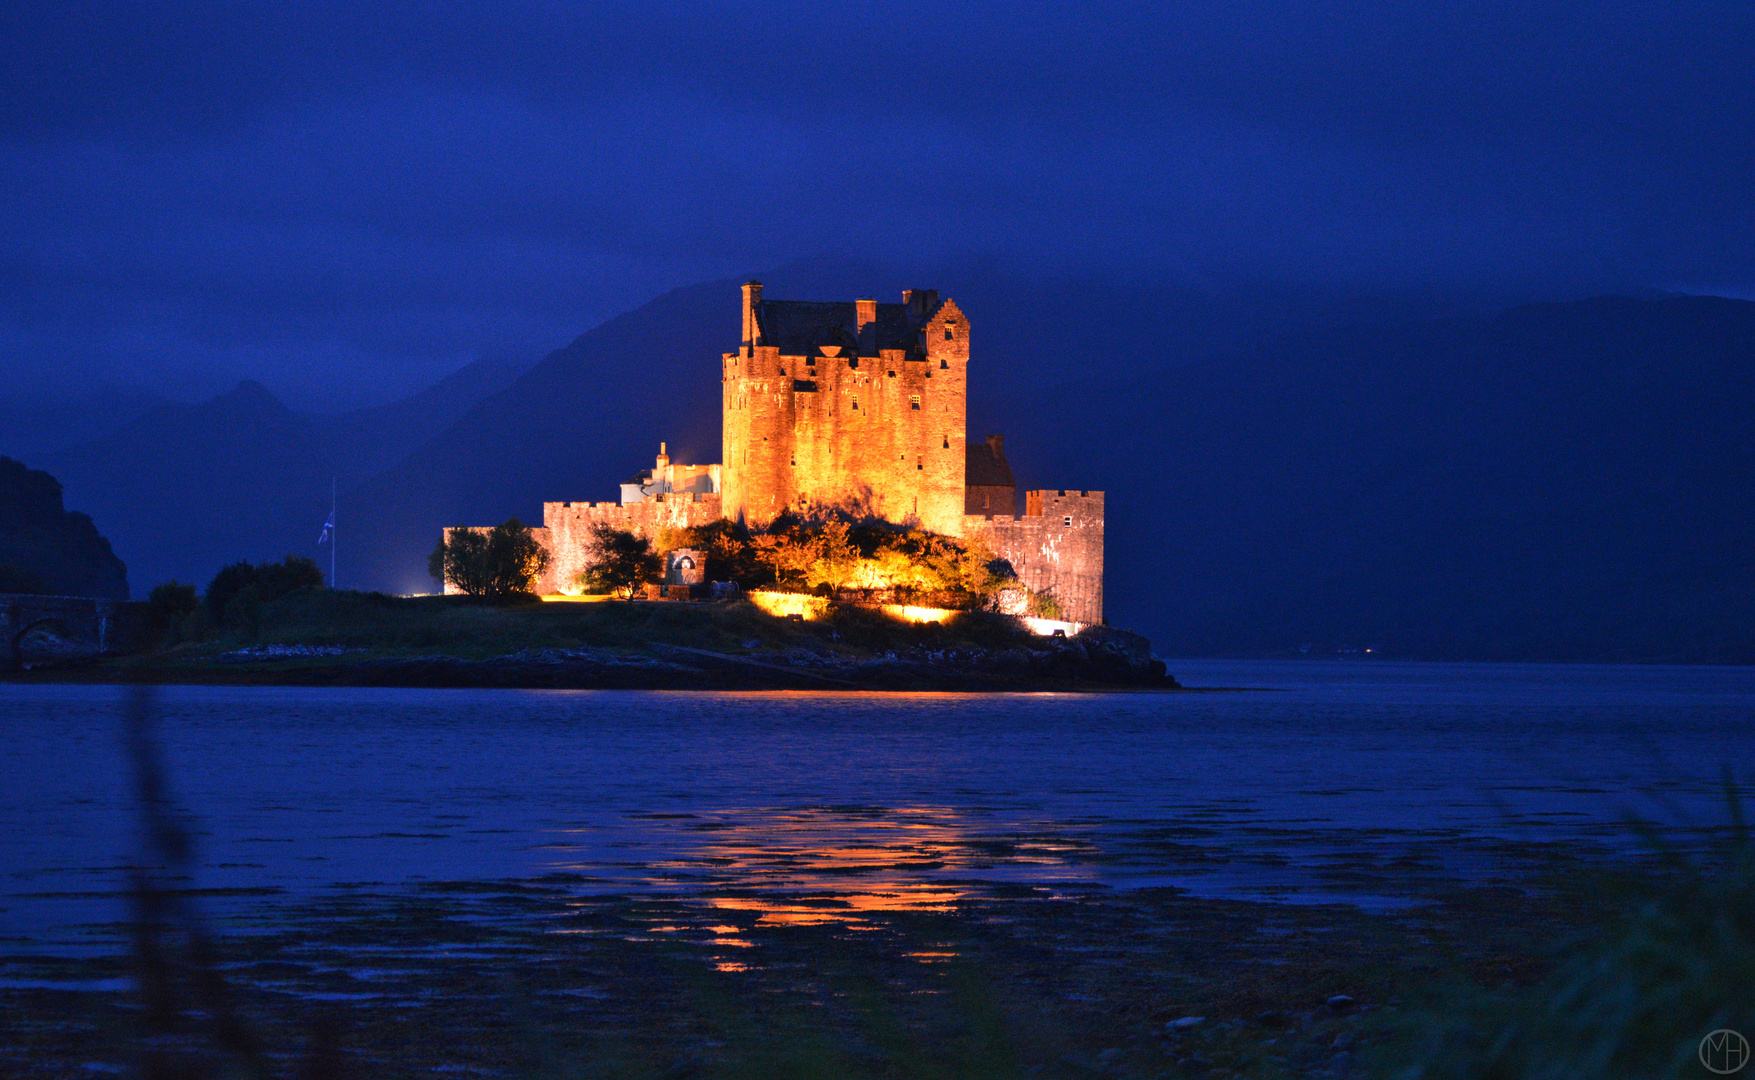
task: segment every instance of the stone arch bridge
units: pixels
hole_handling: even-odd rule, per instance
[[[115,655],[136,637],[135,605],[128,602],[101,598],[0,594],[0,670],[18,670],[22,667],[21,645],[26,634],[40,627],[51,630],[66,639],[94,646],[98,655]]]

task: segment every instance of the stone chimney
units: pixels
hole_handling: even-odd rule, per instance
[[[991,434],[986,437],[985,441],[991,453],[997,458],[1003,458],[1003,435],[999,434]]]
[[[918,323],[924,320],[937,303],[938,291],[934,289],[903,290],[903,301],[911,318]]]
[[[740,355],[744,357],[752,356],[754,347],[759,344],[759,323],[756,312],[761,303],[763,286],[761,282],[752,280],[742,285],[742,339],[740,345]]]
[[[666,468],[670,463],[670,459],[667,453],[667,444],[661,441],[660,450],[656,458],[656,464],[654,478],[658,479]]]
[[[856,324],[860,356],[873,356],[877,355],[875,323],[877,316],[877,305],[874,298],[858,298],[856,302]]]

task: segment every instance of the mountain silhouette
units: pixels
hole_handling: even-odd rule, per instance
[[[353,485],[389,467],[456,420],[476,400],[505,386],[528,365],[500,357],[473,363],[409,399],[331,418],[292,411],[262,384],[247,379],[214,399],[196,405],[164,404],[98,438],[42,455],[78,504],[86,508],[116,542],[143,588],[174,578],[202,585],[223,565],[243,559],[269,561],[293,552],[309,554],[329,509],[331,484]]]
[[[30,591],[56,595],[128,599],[129,593],[126,568],[86,514],[65,510],[61,485],[49,474],[7,457],[0,456],[0,583],[0,591]]]
[[[1755,303],[1710,297],[1610,298],[1520,306],[1493,317],[1285,337],[1220,361],[1187,363],[1124,386],[1104,377],[1075,381],[1015,406],[1018,431],[1005,444],[1019,477],[1107,475],[1109,618],[1145,630],[1166,655],[1361,655],[1482,659],[1755,661],[1755,410]]]
[[[1420,296],[1380,302],[1271,290],[1225,294],[1102,282],[1016,283],[973,272],[913,281],[871,264],[818,260],[762,275],[774,297],[886,296],[908,285],[939,287],[970,311],[977,355],[971,369],[970,438],[1000,431],[1021,486],[1107,490],[1109,620],[1149,633],[1163,655],[1362,655],[1436,658],[1755,661],[1755,412],[1755,304],[1706,296],[1610,297],[1515,306],[1493,314]],[[224,562],[313,554],[332,476],[340,477],[339,581],[349,587],[428,591],[424,559],[443,526],[539,520],[544,500],[605,501],[665,443],[676,461],[719,459],[719,354],[735,346],[739,277],[677,289],[597,327],[533,365],[488,365],[406,401],[329,420],[294,412],[249,382],[201,406],[166,406],[46,462],[113,538],[142,585],[173,576],[202,581]]]

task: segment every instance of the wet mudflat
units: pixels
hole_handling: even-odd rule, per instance
[[[1476,886],[1428,895],[1390,913],[1355,908],[1194,899],[1170,889],[1057,893],[1019,886],[925,910],[822,914],[834,897],[723,896],[709,900],[578,898],[575,882],[433,885],[391,896],[354,892],[228,921],[221,955],[227,1006],[289,1068],[322,1032],[353,1076],[424,1076],[442,1072],[503,1076],[1007,1076],[1355,1076],[1378,1031],[1437,975],[1496,983],[1539,975],[1549,939],[1589,921],[1577,908],[1515,888]],[[129,988],[133,967],[119,958],[12,958],[2,992],[8,1004],[6,1072],[17,1075],[88,1076],[128,1066],[143,1016]],[[198,1016],[181,1039],[159,1036],[154,1047],[194,1061],[219,1060],[212,1035]]]
[[[157,1036],[161,1053],[213,1054],[206,1014],[234,1011],[269,1053],[291,1062],[323,1038],[358,1076],[926,1075],[1360,1076],[1399,1010],[1441,981],[1514,982],[1537,977],[1556,943],[1596,919],[1589,897],[1559,888],[1578,867],[1630,857],[1624,812],[1666,821],[1678,837],[1723,817],[1722,768],[1749,771],[1741,731],[1755,694],[1748,670],[1460,668],[1184,665],[1190,684],[1255,685],[1259,692],[1168,698],[617,694],[192,689],[158,692],[160,745],[178,804],[194,825],[197,856],[177,881],[213,933],[222,1001],[201,1001],[187,963],[171,981],[188,992],[184,1033]],[[130,954],[126,867],[142,860],[112,690],[45,686],[0,700],[12,756],[1,806],[0,1073],[98,1076],[131,1063],[145,1015]]]

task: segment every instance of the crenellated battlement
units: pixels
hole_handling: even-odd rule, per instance
[[[1101,624],[1103,616],[1104,524],[1104,491],[1034,490],[1025,493],[1026,509],[1024,516],[994,515],[966,515],[963,535],[981,538],[998,555],[1009,562],[1023,584],[1033,592],[1054,597],[1067,621]]]
[[[722,357],[726,515],[758,529],[789,507],[841,507],[954,535],[960,530],[963,507],[968,343],[968,322],[955,303],[929,290],[909,290],[901,304],[880,304],[873,300],[830,303],[764,300],[759,282],[744,285],[743,343]]]
[[[545,502],[542,536],[552,555],[545,589],[576,592],[575,578],[588,565],[590,529],[601,522],[657,541],[666,529],[699,527],[728,517],[759,530],[785,511],[836,510],[955,536],[980,536],[1037,593],[1051,595],[1071,622],[1102,622],[1104,492],[1087,490],[1026,491],[1024,514],[1016,516],[1017,489],[998,434],[971,445],[966,428],[970,325],[957,303],[933,290],[905,290],[901,303],[765,300],[761,283],[743,285],[740,345],[722,356],[723,461],[715,465],[684,465],[671,462],[662,444],[654,468],[623,484],[621,502]]]

